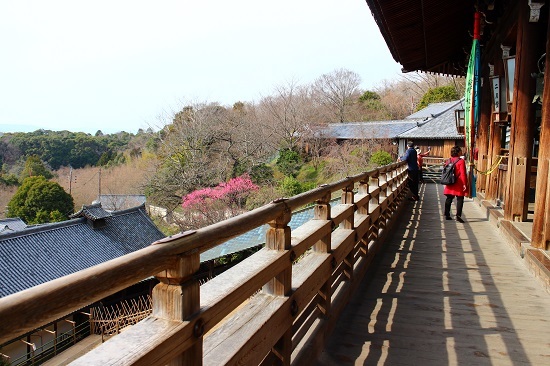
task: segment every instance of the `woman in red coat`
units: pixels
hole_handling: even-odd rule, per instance
[[[446,197],[445,206],[445,211],[444,213],[447,220],[452,220],[450,213],[451,206],[454,198],[457,197],[456,212],[456,220],[462,223],[465,221],[461,218],[464,200],[467,190],[467,180],[466,165],[464,160],[460,158],[461,154],[461,148],[455,145],[451,150],[451,158],[447,160],[445,164],[454,163],[454,168],[456,180],[454,184],[446,185],[443,192]]]

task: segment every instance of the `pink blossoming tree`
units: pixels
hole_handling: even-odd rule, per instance
[[[210,188],[205,188],[194,191],[184,196],[182,200],[182,207],[185,215],[177,222],[184,229],[194,229],[212,224],[236,215],[242,212],[246,199],[251,192],[259,189],[259,187],[253,183],[248,175],[243,175],[221,183],[217,186]]]

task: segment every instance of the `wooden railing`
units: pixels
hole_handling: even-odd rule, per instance
[[[306,364],[312,361],[381,245],[403,202],[406,177],[405,163],[396,163],[342,180],[287,199],[280,199],[260,208],[196,231],[186,232],[156,242],[144,249],[79,272],[0,299],[0,344],[123,289],[154,274],[161,281],[153,290],[153,314],[74,362],[78,365],[136,364],[143,365],[186,364],[190,365],[255,364]],[[200,253],[265,223],[269,224],[265,248],[200,287],[195,275],[199,267]],[[315,204],[314,219],[291,231],[288,225],[292,211],[308,204]],[[332,193],[342,191],[341,203],[332,207],[329,203]]]
[[[437,183],[440,181],[442,168],[446,159],[437,157],[423,157],[423,171],[424,181],[433,181]]]

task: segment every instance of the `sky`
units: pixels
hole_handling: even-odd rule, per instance
[[[237,101],[256,102],[271,94],[275,87],[293,80],[308,85],[321,75],[343,68],[358,73],[362,80],[361,88],[367,90],[377,86],[384,80],[396,80],[402,67],[394,61],[364,0],[289,0],[269,1],[247,0],[157,0],[105,0],[85,1],[63,0],[0,0],[0,132],[32,131],[40,129],[112,133],[123,131],[134,133],[141,129],[162,127],[173,113],[194,102],[217,102],[228,107]]]

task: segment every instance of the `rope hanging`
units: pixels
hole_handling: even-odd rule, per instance
[[[492,173],[500,164],[504,156],[500,155],[499,158],[495,164],[489,169],[485,171],[481,171],[476,168],[474,164],[474,168],[478,174],[488,175]]]

